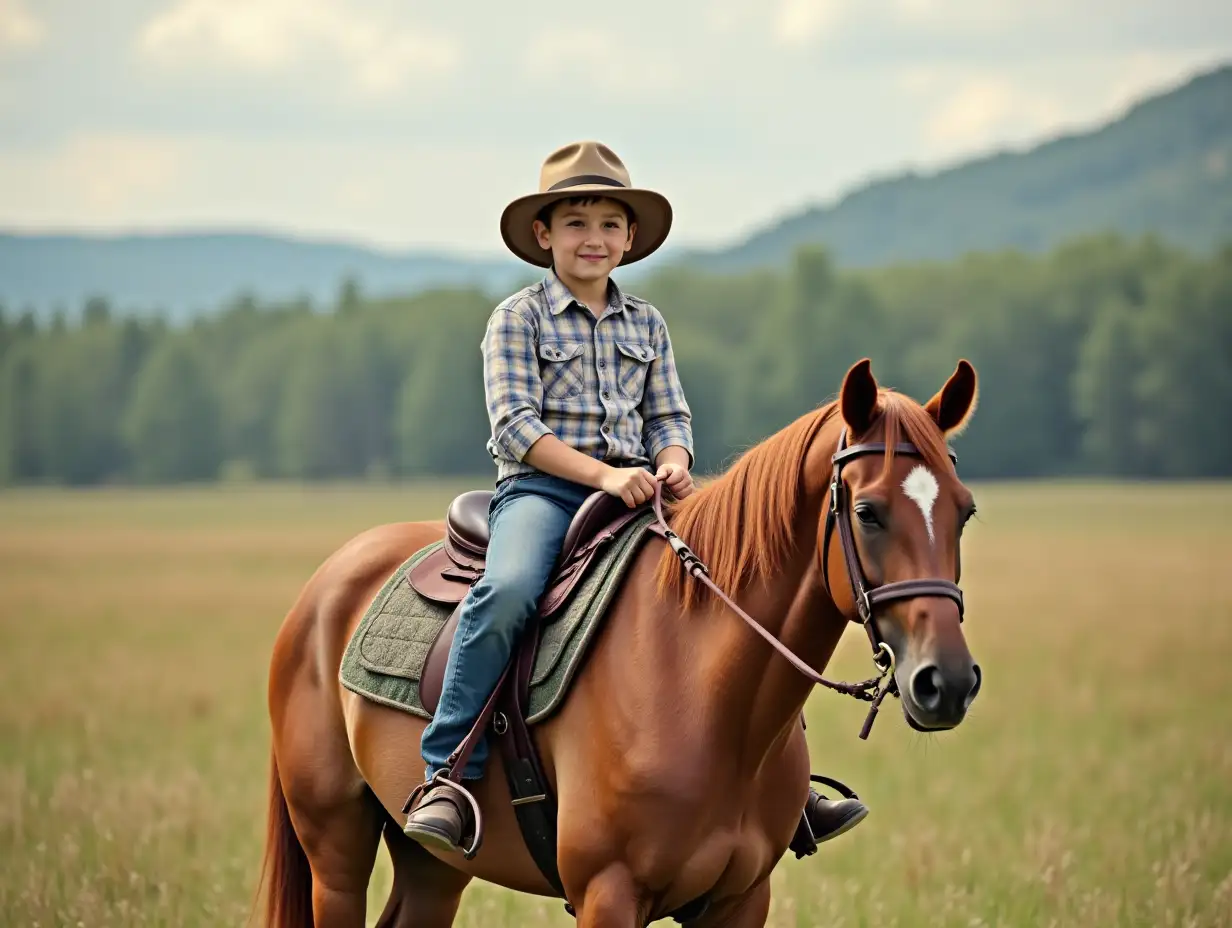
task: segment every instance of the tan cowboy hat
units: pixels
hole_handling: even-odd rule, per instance
[[[534,221],[545,206],[556,201],[576,196],[601,196],[624,202],[634,211],[637,228],[631,248],[621,259],[621,265],[628,265],[648,256],[662,245],[671,227],[672,209],[666,198],[656,192],[632,187],[628,172],[620,158],[608,147],[598,142],[583,141],[565,145],[548,156],[541,169],[539,192],[516,199],[505,208],[500,223],[502,238],[513,253],[527,262],[542,267],[549,267],[552,262],[551,252],[540,247],[533,230]]]

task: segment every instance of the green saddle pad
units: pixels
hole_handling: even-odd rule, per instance
[[[455,607],[426,600],[413,589],[406,577],[411,566],[441,546],[439,541],[416,552],[395,571],[376,596],[352,636],[343,658],[339,674],[342,685],[361,696],[427,719],[431,717],[420,700],[419,684],[429,649]],[[559,707],[571,682],[583,662],[589,644],[628,567],[646,535],[646,527],[654,522],[654,514],[648,512],[630,522],[593,561],[551,622],[543,630],[534,665],[527,711],[530,724],[542,721]]]

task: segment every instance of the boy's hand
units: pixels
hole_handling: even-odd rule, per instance
[[[637,467],[629,468],[620,468],[608,467],[601,482],[600,489],[609,494],[621,498],[629,508],[633,508],[652,499],[655,491],[655,479],[645,469]]]
[[[656,479],[664,480],[667,487],[677,499],[683,499],[692,493],[695,488],[690,474],[687,468],[675,462],[666,462],[659,467],[655,475]]]

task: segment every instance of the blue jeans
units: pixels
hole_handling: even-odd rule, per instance
[[[464,600],[447,664],[437,712],[422,736],[421,749],[429,778],[447,764],[447,759],[469,733],[510,658],[519,636],[533,617],[559,555],[572,518],[594,489],[544,473],[506,479],[497,486],[489,511],[490,540],[484,576],[470,588]],[[486,733],[463,770],[464,779],[477,779],[482,775],[489,749]]]

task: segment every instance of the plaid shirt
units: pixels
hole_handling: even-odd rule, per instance
[[[621,292],[614,282],[609,283],[609,304],[597,320],[571,293],[551,269],[543,280],[504,300],[490,316],[482,345],[486,404],[492,431],[487,446],[497,465],[499,479],[537,470],[522,460],[537,439],[550,433],[575,449],[590,456],[624,466],[651,466],[663,449],[673,445],[684,446],[693,462],[691,416],[678,376],[665,321],[652,304]]]

